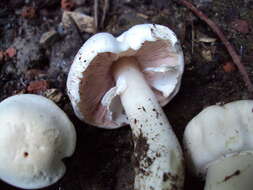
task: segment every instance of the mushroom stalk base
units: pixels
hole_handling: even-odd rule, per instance
[[[184,172],[182,152],[177,139],[162,109],[149,85],[147,83],[142,73],[138,67],[136,59],[131,57],[127,58],[122,58],[115,63],[113,70],[118,89],[123,82],[125,87],[120,94],[121,101],[129,121],[133,133],[134,151],[135,182],[134,187],[135,190],[172,190],[177,189],[179,190],[183,188]]]
[[[242,152],[242,153],[231,155],[227,157],[221,159],[211,164],[208,168],[207,176],[206,179],[205,190],[252,190],[253,186],[253,182],[252,178],[253,174],[253,152]]]

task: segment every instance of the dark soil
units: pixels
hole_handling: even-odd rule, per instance
[[[80,33],[75,26],[66,30],[60,25],[63,11],[59,0],[0,0],[0,50],[4,51],[8,48],[15,48],[16,52],[15,56],[5,57],[2,61],[0,56],[0,100],[18,93],[32,93],[41,94],[54,100],[69,116],[76,126],[78,137],[77,149],[73,157],[66,159],[67,172],[63,179],[56,184],[46,189],[51,190],[133,190],[133,183],[134,175],[131,160],[133,147],[130,128],[126,127],[115,130],[104,130],[89,126],[81,122],[75,117],[66,93],[66,77],[74,56],[84,41],[92,35],[87,33]],[[224,46],[207,25],[185,8],[166,0],[111,0],[103,28],[101,24],[98,31],[106,31],[117,35],[131,26],[140,23],[154,23],[166,25],[175,31],[181,41],[185,56],[185,71],[180,92],[164,109],[181,143],[184,128],[191,119],[206,106],[238,100],[252,97],[247,90],[237,69],[233,68],[231,59]],[[205,13],[221,27],[229,40],[235,47],[246,67],[252,81],[253,79],[253,0],[194,0],[195,5]],[[74,11],[80,11],[94,17],[93,0],[72,0],[75,4]],[[38,42],[42,35],[52,29],[56,29],[58,37],[45,47]],[[187,173],[185,189],[203,189],[203,182]],[[0,189],[9,190],[16,189],[0,181]],[[40,80],[45,81],[39,84],[37,89],[31,89],[31,82]],[[104,1],[99,1],[99,7],[98,11],[100,20],[102,13]],[[24,7],[32,8],[29,13],[34,15],[24,15]],[[50,93],[45,89],[56,89],[54,96]],[[211,43],[203,41],[211,38],[217,39]],[[231,69],[227,69],[226,64]]]

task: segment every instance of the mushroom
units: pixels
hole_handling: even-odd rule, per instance
[[[172,99],[179,90],[184,63],[182,50],[175,34],[168,28],[164,26],[153,24],[143,24],[134,26],[116,38],[108,33],[98,33],[86,41],[77,54],[72,65],[68,76],[67,83],[68,94],[70,98],[75,113],[79,118],[87,123],[101,128],[112,129],[118,128],[125,125],[130,124],[133,134],[135,165],[135,190],[159,190],[182,189],[184,178],[184,172],[182,152],[176,137],[160,105],[164,106]]]
[[[253,107],[253,100],[242,100],[229,103],[222,106],[215,105],[206,108],[202,111],[190,121],[186,128],[184,136],[184,143],[186,150],[187,160],[190,170],[195,174],[206,178],[205,190],[251,190],[253,187],[253,182],[252,178],[253,174],[253,115],[252,111]]]
[[[64,174],[66,169],[62,159],[71,156],[74,151],[76,143],[76,134],[74,126],[63,111],[50,100],[38,95],[25,94],[21,95],[16,95],[3,100],[0,104],[0,131],[0,179],[11,185],[25,189],[34,189],[46,187],[58,181]]]

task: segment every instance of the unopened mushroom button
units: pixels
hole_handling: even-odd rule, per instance
[[[66,169],[62,159],[71,156],[74,151],[76,143],[76,134],[74,126],[63,111],[51,101],[41,96],[28,94],[23,94],[10,97],[4,100],[0,104],[0,179],[11,185],[25,189],[36,189],[45,187],[51,185],[59,180],[64,174]]]

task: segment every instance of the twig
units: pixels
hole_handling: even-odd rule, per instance
[[[100,28],[103,29],[104,28],[104,24],[107,12],[109,10],[110,0],[104,0],[103,13],[100,24]]]
[[[195,39],[195,29],[192,17],[191,19],[191,35],[192,39],[191,37],[192,52],[191,51],[192,55],[194,53]]]
[[[98,30],[98,6],[99,2],[98,1],[100,0],[94,0],[94,18],[95,32],[99,31]]]
[[[247,87],[250,92],[253,92],[253,85],[251,82],[247,72],[244,66],[241,62],[241,60],[239,56],[236,52],[234,48],[227,39],[221,30],[217,25],[216,23],[215,23],[206,16],[203,12],[199,10],[189,2],[185,0],[176,1],[189,9],[195,14],[202,20],[206,22],[209,26],[218,36],[225,46],[233,61],[239,70]]]

